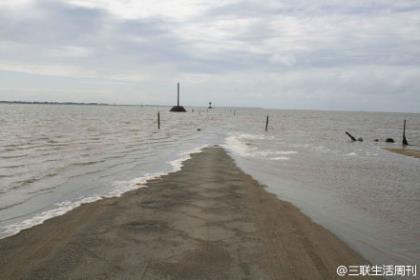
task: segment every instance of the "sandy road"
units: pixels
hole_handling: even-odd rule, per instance
[[[335,279],[337,265],[348,264],[367,264],[362,258],[324,228],[314,223],[291,204],[279,200],[273,195],[268,193],[251,177],[242,172],[222,148],[212,147],[192,156],[180,171],[150,182],[147,187],[126,194],[120,198],[107,199],[84,205],[64,215],[47,221],[43,224],[24,231],[15,236],[0,240],[0,279],[262,279]]]

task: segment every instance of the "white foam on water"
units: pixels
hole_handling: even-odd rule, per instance
[[[271,136],[268,137],[264,135],[238,134],[232,135],[225,138],[225,142],[222,146],[229,151],[230,151],[243,157],[252,158],[260,158],[272,160],[287,160],[291,159],[282,155],[289,155],[296,154],[299,152],[290,150],[285,151],[267,150],[260,150],[256,145],[251,143],[247,143],[244,139],[249,140],[249,139],[266,140],[272,140],[275,138]]]
[[[56,207],[54,208],[40,213],[31,218],[30,218],[18,223],[9,225],[5,227],[3,231],[0,234],[1,238],[3,238],[14,235],[25,229],[31,228],[36,225],[42,224],[45,221],[51,218],[62,215],[77,207],[81,206],[83,204],[90,203],[98,200],[103,197],[97,196],[93,196],[91,197],[85,197],[73,202],[69,201],[65,201],[60,203],[55,204]]]
[[[282,155],[285,155],[296,154],[299,152],[295,151],[278,151],[274,153]]]
[[[225,139],[225,145],[221,145],[228,150],[245,157],[251,156],[256,153],[257,147],[248,145],[240,140],[240,138],[236,136],[230,136]]]
[[[289,159],[291,158],[287,157],[281,156],[283,157],[277,157],[269,158],[272,160],[291,160]]]
[[[114,189],[107,194],[103,195],[102,197],[108,198],[115,197],[119,197],[123,194],[129,191],[137,189],[141,187],[145,187],[146,186],[146,182],[151,180],[156,179],[168,173],[161,172],[160,173],[146,174],[144,176],[132,179],[133,180],[125,181],[117,181],[113,183]]]
[[[199,153],[205,148],[209,146],[210,145],[207,144],[200,146],[185,152],[183,152],[179,154],[180,158],[177,159],[169,162],[169,164],[174,168],[168,173],[175,172],[176,172],[181,170],[184,163],[186,161],[190,159],[192,154]]]
[[[271,135],[258,134],[254,134],[240,133],[241,134],[237,134],[236,136],[242,139],[257,140],[271,140],[275,139],[275,137]]]
[[[40,224],[51,218],[63,215],[72,210],[84,204],[94,202],[105,198],[120,197],[126,192],[145,187],[147,187],[147,182],[151,180],[156,179],[168,174],[180,171],[185,161],[191,159],[191,154],[197,153],[201,152],[204,148],[210,145],[203,145],[190,150],[179,153],[180,158],[168,162],[173,168],[167,172],[161,172],[146,174],[143,176],[126,181],[117,181],[113,183],[113,190],[105,194],[96,196],[82,197],[74,201],[65,201],[55,204],[53,209],[44,211],[30,218],[14,224],[7,225],[0,233],[0,239],[17,234],[21,231]]]

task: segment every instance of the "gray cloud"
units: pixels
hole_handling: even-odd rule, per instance
[[[344,1],[266,1],[262,4],[256,1],[229,1],[222,5],[204,1],[199,8],[192,5],[184,17],[171,17],[171,13],[160,13],[149,7],[137,16],[127,17],[100,3],[113,3],[113,0],[103,0],[88,7],[75,4],[69,0],[49,1],[37,0],[23,6],[0,7],[0,99],[45,99],[93,101],[124,103],[152,103],[167,104],[174,83],[178,80],[184,81],[185,99],[194,105],[205,104],[209,98],[220,104],[248,106],[252,105],[291,108],[331,109],[332,103],[335,109],[374,110],[398,110],[419,111],[412,104],[419,101],[420,82],[418,78],[420,61],[420,3],[415,1],[376,1],[372,2],[355,0]],[[396,98],[407,100],[396,105]],[[380,99],[376,106],[370,103]]]

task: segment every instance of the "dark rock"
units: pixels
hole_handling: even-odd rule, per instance
[[[171,108],[170,112],[186,112],[185,108],[182,106],[175,106]]]
[[[361,137],[360,137],[356,139],[358,140],[356,141],[363,142],[363,138]]]
[[[387,143],[395,143],[394,139],[392,138],[388,138],[384,141]]]

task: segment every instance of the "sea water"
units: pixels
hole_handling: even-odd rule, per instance
[[[415,149],[420,147],[420,114],[396,113],[334,112],[274,110],[229,108],[217,108],[209,111],[204,108],[189,108],[187,113],[169,113],[167,107],[124,106],[31,105],[0,105],[0,238],[10,236],[55,216],[63,214],[80,205],[106,197],[118,196],[127,191],[147,186],[147,180],[179,170],[189,154],[209,145],[221,145],[230,153],[240,167],[255,178],[281,199],[291,202],[314,220],[328,229],[374,264],[420,264],[420,160],[386,151],[385,147],[401,147],[397,144],[385,144],[381,141],[389,137],[401,142],[403,120],[407,119],[407,138]],[[348,131],[357,137],[364,137],[364,142],[350,142],[344,131]],[[157,111],[161,113],[161,129],[157,129]],[[265,131],[266,114],[270,116],[268,131]]]

